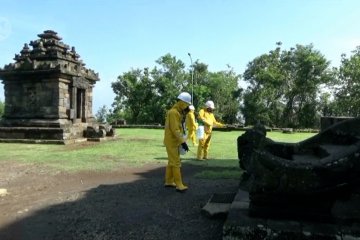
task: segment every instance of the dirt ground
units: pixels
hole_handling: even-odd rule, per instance
[[[0,167],[0,188],[7,188],[8,194],[0,197],[0,240],[38,240],[47,239],[55,240],[59,239],[94,240],[132,239],[157,240],[165,239],[170,240],[190,240],[221,239],[224,219],[210,219],[201,214],[201,210],[213,193],[236,192],[238,180],[210,180],[194,178],[194,174],[207,168],[202,166],[184,165],[182,169],[184,181],[190,187],[186,193],[178,193],[173,189],[163,188],[164,165],[160,164],[150,165],[139,168],[128,168],[113,172],[84,172],[73,174],[59,172],[55,174],[49,174],[48,169],[37,165],[24,165],[17,163],[6,164]]]

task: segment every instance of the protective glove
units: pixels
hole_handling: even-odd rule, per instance
[[[181,145],[183,149],[187,152],[189,151],[189,148],[186,142],[183,142]]]

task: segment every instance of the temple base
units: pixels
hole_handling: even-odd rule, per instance
[[[111,139],[115,136],[115,132],[110,125],[103,125],[93,122],[73,122],[69,120],[63,119],[48,120],[44,119],[3,119],[0,123],[0,142],[25,143],[37,143],[60,144],[69,144],[86,141],[99,141]]]
[[[223,240],[252,240],[256,239],[287,240],[315,240],[360,239],[360,223],[353,223],[348,225],[322,222],[318,221],[305,221],[289,219],[278,219],[254,217],[249,216],[249,206],[250,204],[248,192],[239,190],[232,203],[226,220],[223,227]]]

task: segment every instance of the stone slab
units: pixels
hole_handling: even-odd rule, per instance
[[[66,140],[58,140],[40,139],[4,139],[0,138],[0,143],[17,143],[36,144],[71,144],[76,143],[85,142],[88,140],[85,138],[74,139]]]
[[[211,197],[205,206],[202,208],[201,212],[206,216],[211,218],[220,217],[226,217],[235,196],[235,193],[216,193],[211,196]]]
[[[206,216],[211,218],[218,217],[226,216],[230,208],[231,204],[227,203],[213,203],[209,202],[202,208],[201,212]]]
[[[304,221],[293,219],[269,219],[249,216],[249,194],[245,191],[239,190],[236,195],[231,205],[225,222],[223,228],[223,240],[260,240],[264,239],[279,240],[323,240],[352,239],[360,239],[360,224],[345,225],[332,223],[329,223]]]

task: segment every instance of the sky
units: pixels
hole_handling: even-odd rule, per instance
[[[219,71],[226,70],[228,64],[239,74],[243,73],[248,63],[255,58],[276,48],[276,42],[282,41],[282,49],[288,50],[298,44],[304,45],[313,44],[315,49],[319,51],[337,68],[340,64],[341,54],[345,53],[348,57],[360,44],[360,0],[354,0],[74,0],[0,0],[0,68],[7,64],[14,62],[13,57],[20,52],[24,44],[37,39],[39,34],[46,30],[52,30],[58,33],[64,43],[75,48],[86,66],[99,74],[100,81],[95,84],[93,95],[93,110],[94,114],[104,105],[110,108],[115,96],[110,85],[122,74],[133,69],[153,68],[157,59],[169,53],[185,63],[186,69],[190,69],[191,60],[188,54],[190,52],[193,63],[197,60],[208,65],[209,71]],[[4,101],[3,84],[0,84],[0,100]]]

